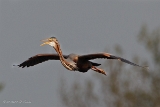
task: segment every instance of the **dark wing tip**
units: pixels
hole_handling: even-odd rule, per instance
[[[18,65],[14,65],[12,66],[16,66],[20,68],[29,67],[29,65],[24,65],[26,64],[22,63]]]
[[[19,65],[11,65],[14,66],[18,66],[19,68]]]
[[[13,65],[15,68],[15,66],[24,68],[26,66],[17,65]]]
[[[127,63],[131,65],[140,67],[148,70],[150,68],[147,66],[141,66],[132,62],[129,61],[123,58],[118,57],[120,58],[117,59],[123,62]]]

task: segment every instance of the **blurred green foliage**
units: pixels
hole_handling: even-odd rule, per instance
[[[4,88],[4,83],[0,83],[0,90],[1,92]]]
[[[147,51],[147,52],[151,54],[152,58],[151,57],[153,63],[152,65],[154,69],[150,69],[148,70],[136,67],[125,68],[127,67],[122,63],[117,61],[107,60],[102,68],[106,71],[108,71],[107,74],[109,72],[108,76],[103,76],[102,74],[94,73],[93,78],[88,78],[82,82],[81,81],[80,79],[74,81],[73,84],[66,83],[65,81],[61,81],[60,86],[59,92],[61,101],[62,104],[67,107],[99,107],[97,106],[106,107],[160,107],[160,30],[159,28],[154,30],[150,33],[146,25],[143,25],[138,35],[138,42],[142,43],[145,47]],[[142,65],[146,65],[150,62],[146,59],[142,59],[142,62],[139,61],[140,58],[138,56],[134,56],[134,61],[138,63],[142,63]],[[115,47],[115,51],[121,55],[123,52],[120,46],[118,45]],[[66,87],[69,85],[71,87]]]

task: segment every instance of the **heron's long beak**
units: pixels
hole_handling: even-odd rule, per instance
[[[40,40],[43,42],[40,46],[42,46],[46,45],[50,43],[50,40],[49,39]]]

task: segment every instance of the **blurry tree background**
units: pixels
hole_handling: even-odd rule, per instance
[[[103,68],[108,74],[109,75],[105,76],[101,74],[94,72],[92,78],[86,78],[84,81],[79,78],[74,81],[70,84],[63,80],[61,80],[59,92],[60,98],[61,103],[66,107],[99,107],[97,106],[106,107],[160,107],[160,28],[158,28],[149,33],[149,31],[146,25],[143,25],[138,35],[138,42],[140,42],[150,54],[151,58],[145,59],[141,59],[140,56],[134,56],[132,61],[138,64],[143,65],[154,66],[148,69],[146,69],[141,68],[132,66],[128,66],[127,64],[112,60],[106,60],[106,61],[101,68]],[[117,56],[123,56],[123,49],[118,45],[116,46],[115,47],[115,52]],[[148,65],[150,61],[148,60],[152,59],[152,64]],[[70,88],[66,87],[70,85]]]
[[[4,83],[0,83],[0,93],[4,88],[5,84]]]

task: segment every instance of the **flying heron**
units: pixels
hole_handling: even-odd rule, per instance
[[[102,64],[100,64],[89,61],[98,58],[116,59],[123,62],[127,63],[134,66],[142,67],[144,66],[141,66],[123,58],[115,56],[111,54],[107,53],[96,53],[92,54],[82,55],[72,54],[74,53],[67,55],[63,55],[61,50],[60,45],[58,41],[55,37],[52,37],[44,40],[41,40],[44,42],[39,46],[48,45],[49,45],[53,47],[57,53],[58,54],[38,54],[29,58],[29,59],[25,61],[18,65],[16,65],[23,68],[26,67],[30,67],[48,60],[60,60],[60,61],[65,68],[71,71],[77,71],[85,73],[86,72],[90,69],[99,73],[106,75],[105,71],[102,69],[96,67]]]

